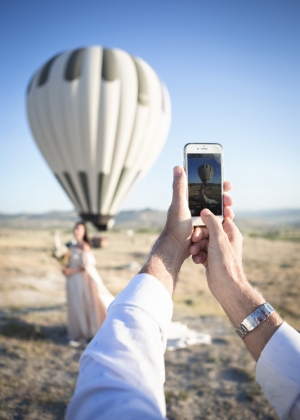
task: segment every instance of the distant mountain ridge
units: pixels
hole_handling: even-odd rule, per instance
[[[17,214],[8,214],[0,213],[0,228],[33,229],[62,228],[71,228],[79,218],[75,211],[52,211],[47,213],[37,214],[29,214],[25,213]],[[283,209],[281,210],[247,211],[236,212],[236,216],[235,220],[238,226],[243,229],[252,228],[256,228],[261,226],[274,228],[282,226],[300,228],[300,209]],[[121,211],[115,218],[115,229],[158,229],[162,228],[165,222],[167,213],[166,211],[147,209],[142,210],[131,210]]]
[[[282,227],[293,228],[300,228],[300,209],[280,209],[278,210],[273,210],[251,211],[244,211],[236,212],[236,217],[235,221],[240,228],[253,228],[261,226],[273,228]]]
[[[80,219],[79,215],[74,211],[52,211],[47,213],[37,214],[22,213],[20,214],[8,214],[0,213],[0,228],[9,228],[24,229],[28,228],[33,229],[60,228],[69,228],[73,227],[74,223]],[[136,210],[123,211],[118,214],[115,219],[115,229],[123,228],[138,229],[159,229],[164,225],[167,212],[163,211],[148,209]]]
[[[39,229],[43,228],[62,227],[68,227],[76,221],[78,217],[75,211],[70,211],[66,212],[60,211],[52,211],[47,213],[37,214],[22,213],[18,214],[6,214],[0,213],[0,227],[15,228],[19,228],[21,229],[26,228]]]

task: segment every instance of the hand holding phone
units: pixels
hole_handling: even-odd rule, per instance
[[[184,164],[188,181],[188,204],[192,216],[193,226],[203,226],[205,225],[200,216],[202,209],[207,208],[223,222],[223,149],[221,145],[216,143],[188,143],[184,149]]]

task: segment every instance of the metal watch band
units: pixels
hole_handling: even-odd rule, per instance
[[[243,339],[247,334],[253,330],[259,325],[263,322],[275,311],[273,307],[267,302],[266,302],[260,306],[255,310],[246,318],[242,321],[242,322],[235,330],[239,337]]]

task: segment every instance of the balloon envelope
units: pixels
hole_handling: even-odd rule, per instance
[[[214,172],[213,167],[207,164],[202,164],[198,169],[198,174],[200,178],[204,184],[206,187],[206,185],[213,176]]]
[[[83,219],[90,221],[100,229],[106,229],[119,210],[122,203],[149,169],[161,151],[168,134],[171,118],[171,106],[168,91],[151,67],[142,60],[118,49],[106,49],[99,46],[94,46],[65,52],[54,56],[35,73],[29,85],[27,95],[27,110],[30,127],[38,147],[61,185]]]

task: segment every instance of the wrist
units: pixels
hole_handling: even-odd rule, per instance
[[[177,268],[177,275],[183,263],[190,255],[189,250],[190,242],[189,238],[185,241],[186,243],[181,242],[171,233],[167,231],[163,231],[158,239],[158,246],[161,253],[166,259],[170,260],[170,262],[174,268]]]
[[[143,273],[149,274],[161,281],[166,288],[170,295],[172,295],[177,280],[178,274],[182,264],[187,257],[184,248],[180,246],[180,245],[172,235],[162,232],[162,233],[155,243],[148,257],[146,262],[140,272]]]
[[[255,289],[250,284],[242,272],[239,276],[231,277],[229,276],[218,282],[214,290],[213,294],[220,304],[231,321],[234,327],[236,327],[250,314],[258,307],[266,301],[261,294]]]
[[[257,290],[253,288],[244,275],[233,278],[227,278],[222,281],[222,285],[214,295],[221,305],[229,318],[234,328],[238,327],[249,315],[266,301],[263,297]],[[258,360],[263,349],[269,340],[283,321],[277,312],[273,312],[266,320],[259,325],[255,329],[245,336],[244,341],[250,351],[255,359]]]

